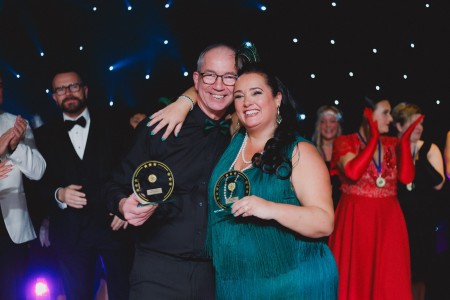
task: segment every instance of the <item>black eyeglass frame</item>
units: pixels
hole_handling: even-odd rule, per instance
[[[200,77],[201,76],[203,83],[210,85],[215,84],[217,80],[217,78],[221,77],[222,81],[223,84],[229,86],[234,86],[238,77],[238,75],[227,73],[222,75],[218,75],[214,73],[210,72],[199,72]],[[215,78],[214,79],[212,82],[205,82],[205,77]],[[233,83],[231,84],[224,82],[227,80],[232,78],[233,79]]]
[[[58,95],[61,96],[65,95],[67,88],[70,92],[75,93],[73,92],[77,92],[85,85],[81,82],[75,82],[77,83],[72,83],[66,86],[62,86],[56,87],[53,89],[53,93]]]

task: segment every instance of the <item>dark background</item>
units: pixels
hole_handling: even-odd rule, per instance
[[[191,85],[198,55],[205,46],[215,42],[226,42],[236,46],[248,40],[256,45],[263,61],[271,65],[299,102],[306,119],[298,124],[306,138],[311,138],[318,107],[325,104],[332,105],[337,98],[344,117],[344,133],[355,131],[360,122],[364,95],[374,93],[376,84],[381,87],[379,94],[386,96],[394,105],[402,101],[417,103],[426,114],[424,138],[437,144],[442,150],[449,127],[450,107],[450,87],[449,83],[450,59],[450,12],[448,0],[421,0],[333,1],[324,1],[284,0],[259,2],[251,0],[173,0],[169,9],[163,8],[167,1],[153,0],[100,0],[96,1],[52,0],[0,0],[0,71],[4,80],[4,110],[30,118],[38,114],[44,121],[60,113],[46,90],[51,88],[51,79],[60,67],[76,65],[89,87],[90,105],[110,111],[119,118],[127,118],[130,110],[135,109],[149,113],[163,106],[159,97],[174,98]],[[434,260],[430,299],[441,299],[443,294],[448,294],[450,261],[449,188],[448,181],[440,196],[430,195],[430,203],[437,213],[437,256]],[[259,3],[268,6],[266,11],[259,10]],[[108,69],[112,64],[115,68],[112,73]],[[190,72],[187,77],[183,76],[184,71]],[[293,43],[293,38],[298,38],[298,43]],[[133,9],[127,10],[128,3]]]
[[[92,105],[122,113],[130,109],[151,112],[163,105],[157,100],[161,97],[172,99],[192,84],[192,76],[198,54],[208,44],[224,41],[237,46],[246,41],[252,41],[257,46],[262,60],[271,65],[294,94],[307,118],[299,126],[306,137],[310,137],[313,129],[316,109],[323,104],[333,104],[336,99],[340,100],[339,108],[344,112],[344,132],[354,131],[359,124],[361,113],[361,99],[366,94],[376,92],[375,85],[381,86],[379,93],[389,98],[394,106],[400,100],[420,104],[426,115],[424,134],[442,147],[448,126],[449,102],[450,36],[449,11],[446,1],[401,0],[397,1],[333,1],[304,1],[206,0],[172,1],[169,9],[164,8],[166,1],[154,0],[126,1],[122,0],[86,1],[60,0],[0,0],[0,70],[5,78],[5,110],[31,117],[36,113],[45,120],[57,112],[52,99],[44,90],[51,87],[51,78],[58,68],[67,65],[75,65],[81,72],[90,89],[89,98]],[[259,10],[259,3],[268,6],[266,11]],[[108,69],[110,65],[116,66],[112,73]],[[185,69],[190,74],[186,77],[182,74]],[[151,74],[149,80],[144,79],[146,74]],[[299,43],[293,43],[293,38],[298,38]],[[166,45],[162,44],[165,39],[170,42]],[[115,104],[109,108],[110,100]],[[126,10],[129,4],[133,10]],[[14,77],[19,72],[20,79]]]

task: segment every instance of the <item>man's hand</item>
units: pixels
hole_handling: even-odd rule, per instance
[[[133,192],[128,198],[124,198],[120,200],[119,207],[120,210],[129,224],[136,226],[142,225],[154,212],[159,205],[154,205],[138,206],[140,202],[138,201],[136,197]]]
[[[62,189],[61,187],[58,191],[58,192],[57,196],[60,201],[67,204],[68,206],[79,209],[83,208],[87,203],[87,199],[86,198],[85,193],[81,192],[82,186],[76,185],[70,185]]]
[[[0,137],[0,156],[4,155],[7,151],[10,144],[10,142],[14,136],[13,129],[14,128],[10,128],[4,133]]]
[[[0,179],[2,179],[6,178],[13,168],[13,165],[11,164],[6,164],[10,161],[7,160],[5,160],[0,162]]]
[[[128,225],[128,222],[121,219],[117,216],[114,215],[113,222],[112,220],[111,227],[113,231],[117,231],[121,229],[121,228],[126,229]],[[112,216],[113,216],[113,214],[109,214]]]
[[[9,144],[10,150],[14,151],[22,138],[24,136],[26,128],[27,128],[27,121],[24,119],[19,115],[17,115],[15,123],[12,131],[13,133],[13,137],[10,141]]]

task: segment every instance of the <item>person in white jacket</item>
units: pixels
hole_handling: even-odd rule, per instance
[[[24,285],[28,254],[28,242],[36,237],[27,206],[26,197],[24,191],[22,175],[32,180],[38,180],[43,176],[46,166],[45,160],[36,148],[32,131],[26,120],[20,116],[16,116],[1,110],[3,103],[3,80],[0,75],[0,193],[0,207],[2,218],[0,225],[0,299],[25,299],[25,289]]]

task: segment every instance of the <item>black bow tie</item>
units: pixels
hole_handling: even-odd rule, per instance
[[[69,131],[77,124],[82,127],[85,127],[86,123],[86,119],[82,116],[81,117],[74,121],[70,120],[65,120],[64,123],[65,126],[67,131]]]
[[[206,131],[210,130],[214,128],[218,128],[219,129],[221,133],[225,135],[229,133],[230,123],[231,120],[230,119],[226,120],[217,121],[209,119],[206,119],[205,124],[204,130]]]

